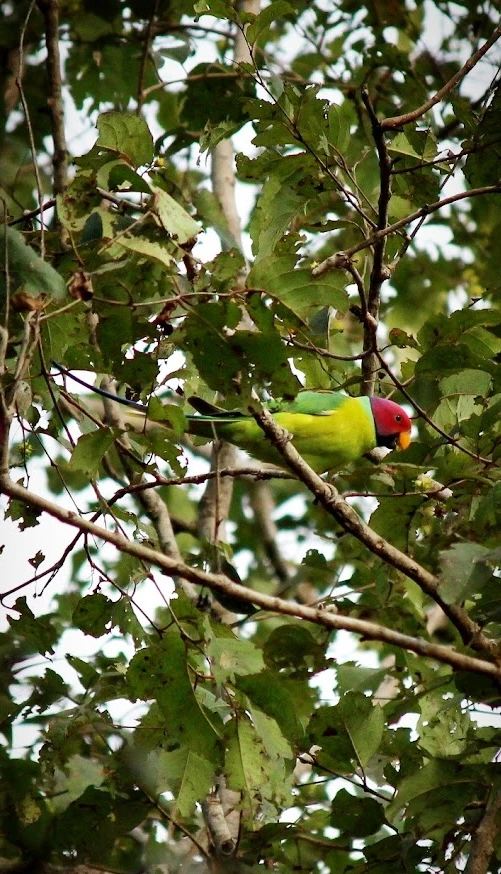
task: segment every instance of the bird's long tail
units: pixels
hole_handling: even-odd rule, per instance
[[[247,418],[244,414],[237,411],[227,411],[200,398],[192,396],[187,400],[193,408],[197,411],[196,415],[186,415],[189,433],[198,436],[213,440],[217,430],[217,425],[232,423]],[[62,374],[70,378],[93,393],[99,396],[120,404],[128,408],[129,412],[126,420],[135,427],[146,420],[150,420],[150,425],[168,427],[168,422],[156,421],[149,415],[149,409],[147,405],[120,396],[87,382],[74,374],[56,361],[52,361],[52,365]]]

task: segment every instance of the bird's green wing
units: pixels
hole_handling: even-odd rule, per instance
[[[323,391],[301,391],[294,400],[290,401],[279,400],[266,403],[267,408],[274,414],[285,412],[316,416],[327,415],[338,409],[348,397],[341,392]],[[228,422],[251,418],[250,414],[235,410],[228,411],[199,398],[193,396],[188,399],[190,404],[200,415],[205,421],[223,421]]]
[[[287,412],[316,416],[328,415],[339,408],[346,401],[348,396],[341,392],[325,391],[300,391],[293,401],[289,402],[282,401],[274,403],[268,405],[272,413]]]

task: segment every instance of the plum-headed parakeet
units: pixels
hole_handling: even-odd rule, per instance
[[[391,400],[378,397],[351,397],[341,392],[304,390],[292,402],[270,403],[269,408],[277,424],[291,434],[291,442],[307,463],[318,473],[339,470],[376,447],[407,449],[410,443],[412,422],[404,409]],[[190,398],[190,403],[199,413],[186,416],[189,434],[210,439],[218,438],[234,444],[259,460],[269,463],[283,465],[283,460],[279,452],[270,442],[251,414],[237,411],[227,411],[198,398]],[[126,421],[139,431],[145,427],[166,426],[165,422],[156,421],[148,412],[148,407],[93,387],[76,377],[72,377],[87,387],[128,407]],[[62,372],[69,373],[62,366],[56,365]]]
[[[307,463],[318,473],[338,470],[376,447],[383,447],[405,449],[409,446],[412,423],[406,412],[393,401],[378,397],[350,397],[340,392],[320,391],[301,391],[293,401],[270,405],[274,420],[291,435],[291,442]],[[245,450],[255,458],[270,463],[283,464],[283,459],[251,415],[239,412],[228,412],[197,398],[190,398],[190,403],[201,415],[188,416],[189,433],[203,437],[223,439]]]

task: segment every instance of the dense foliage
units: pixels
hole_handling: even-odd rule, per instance
[[[499,277],[501,108],[499,25],[495,2],[304,0],[100,0],[18,0],[0,5],[0,76],[2,85],[0,279],[0,488],[5,516],[1,568],[2,604],[9,609],[0,636],[0,854],[3,870],[66,870],[84,864],[112,872],[238,870],[345,872],[496,872],[501,864],[501,786],[497,761],[501,670],[500,522],[501,286]],[[408,453],[362,460],[327,483],[310,473],[260,413],[260,400],[294,396],[303,387],[389,395],[413,413],[416,434]],[[227,446],[216,446],[208,474],[209,444],[184,437],[189,396],[215,400],[224,407],[253,410],[284,455],[284,470],[268,473]],[[134,433],[114,403],[94,404],[68,372],[149,405],[158,426]],[[21,549],[26,572],[8,570]]]

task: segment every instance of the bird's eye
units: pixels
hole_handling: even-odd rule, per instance
[[[399,414],[398,413],[395,417],[395,421],[398,423],[400,423],[402,420],[402,416]]]

